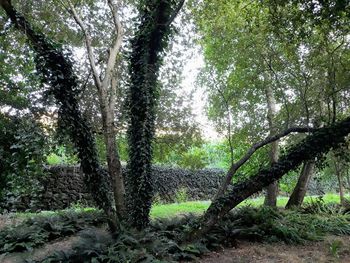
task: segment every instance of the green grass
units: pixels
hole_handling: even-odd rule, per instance
[[[203,213],[210,205],[210,201],[192,201],[190,202],[168,204],[156,205],[152,207],[151,214],[151,218],[170,218],[176,216],[190,213],[199,214]],[[264,201],[264,197],[259,197],[257,198],[247,199],[238,206],[248,205],[252,206],[257,207],[262,205]],[[339,203],[339,195],[334,193],[328,193],[323,196],[324,203]],[[279,197],[277,203],[278,207],[284,207],[288,201],[289,197]],[[310,200],[315,200],[318,196],[308,196],[304,199],[304,203],[312,202]],[[349,198],[349,194],[345,197]]]
[[[204,212],[210,205],[210,201],[192,201],[188,202],[168,204],[154,205],[151,210],[151,218],[170,218],[175,216],[187,214],[191,213],[196,214],[200,214]],[[16,213],[11,215],[11,217],[25,219],[38,216],[50,216],[56,214],[64,213],[71,210],[77,212],[87,212],[95,210],[94,208],[86,208],[74,207],[69,209],[60,211],[43,211],[39,213]],[[249,205],[255,207],[261,206],[264,201],[264,197],[260,197],[256,198],[248,199],[242,203],[238,206],[242,206]],[[324,203],[339,203],[339,195],[332,193],[328,193],[323,196]],[[288,201],[288,197],[279,197],[277,203],[278,207],[284,207]],[[315,200],[318,196],[307,196],[304,201],[305,203],[309,202],[313,199]],[[348,194],[346,197],[350,198]]]
[[[190,201],[192,202],[176,203],[170,204],[156,205],[152,207],[151,212],[151,217],[154,218],[168,218],[177,215],[192,213],[197,214],[203,213],[209,206],[210,205],[210,201]]]

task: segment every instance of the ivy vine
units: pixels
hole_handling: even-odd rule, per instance
[[[127,199],[130,218],[133,226],[140,229],[145,227],[149,222],[149,214],[153,194],[151,178],[152,142],[154,136],[155,110],[158,93],[157,88],[157,79],[160,67],[162,63],[162,55],[168,43],[171,31],[170,22],[174,15],[176,1],[170,0],[151,0],[140,3],[139,10],[140,18],[135,37],[131,41],[132,50],[130,56],[129,73],[130,71],[130,79],[128,95],[128,127],[129,159],[127,176],[126,181]]]

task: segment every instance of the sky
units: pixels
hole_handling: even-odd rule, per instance
[[[205,108],[207,100],[207,95],[205,87],[199,86],[196,82],[201,69],[205,64],[203,55],[198,47],[193,47],[193,54],[192,58],[187,61],[183,69],[183,80],[181,84],[185,90],[194,90],[194,97],[193,95],[194,102],[192,105],[195,116],[195,120],[197,121],[202,132],[203,137],[208,140],[218,140],[221,136],[215,131],[213,122],[212,124],[206,115],[206,110]]]

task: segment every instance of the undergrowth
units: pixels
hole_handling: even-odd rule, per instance
[[[67,236],[73,235],[89,226],[95,226],[100,225],[105,222],[105,220],[101,212],[97,211],[80,212],[68,211],[57,214],[45,216],[37,216],[29,218],[17,226],[7,227],[0,231],[0,254],[7,253],[29,251],[36,247],[38,247],[50,241]]]
[[[182,243],[183,237],[198,220],[198,216],[192,215],[169,219],[162,219],[154,220],[149,228],[142,232],[126,230],[114,238],[86,229],[79,234],[79,241],[66,251],[60,251],[41,261],[26,261],[31,263],[70,262],[99,262],[103,263],[136,262],[175,262],[196,259],[204,253],[225,246],[233,246],[237,240],[242,239],[263,242],[283,242],[289,244],[302,244],[308,241],[321,240],[326,234],[343,235],[350,235],[350,215],[335,205],[326,205],[322,201],[309,204],[301,210],[279,210],[266,207],[257,208],[248,206],[237,208],[228,215],[206,235],[195,243],[187,244]],[[45,236],[45,240],[31,232],[32,241],[41,244],[50,239]],[[49,231],[53,237],[58,236],[57,231]],[[85,228],[81,225],[80,229]]]

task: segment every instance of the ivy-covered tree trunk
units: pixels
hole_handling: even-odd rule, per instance
[[[128,108],[129,122],[127,134],[129,146],[129,158],[126,184],[128,209],[132,226],[141,229],[148,225],[153,193],[150,172],[151,174],[152,147],[151,147],[154,135],[155,110],[157,97],[157,79],[161,62],[162,53],[167,45],[170,31],[170,24],[179,10],[179,8],[175,9],[173,7],[176,2],[172,0],[150,0],[146,1],[141,1],[139,10],[140,14],[140,19],[138,28],[132,41],[132,50],[130,58],[130,80]],[[178,7],[182,5],[184,1],[180,1]]]
[[[42,81],[51,87],[51,92],[54,96],[59,107],[59,113],[64,125],[72,140],[78,153],[82,169],[85,175],[86,183],[97,205],[107,214],[112,232],[118,229],[118,219],[112,205],[110,180],[107,172],[99,166],[94,138],[91,129],[82,115],[78,105],[77,96],[78,81],[73,71],[72,63],[59,47],[48,39],[42,34],[34,30],[29,22],[19,13],[15,9],[12,5],[10,0],[0,0],[0,4],[10,18],[14,25],[27,36],[35,52],[36,67],[38,71],[42,76]]]
[[[288,209],[294,207],[300,207],[302,204],[307,191],[308,186],[311,178],[314,172],[315,164],[316,163],[312,160],[304,163],[302,169],[301,173],[298,179],[298,181],[286,205],[286,209]]]
[[[290,171],[295,169],[305,161],[314,159],[322,154],[327,152],[333,148],[337,147],[344,142],[344,138],[350,133],[350,116],[344,120],[331,126],[320,128],[311,135],[308,136],[299,143],[290,148],[288,152],[279,159],[280,160],[269,167],[261,170],[254,176],[247,180],[233,186],[230,192],[215,200],[213,202],[208,209],[199,222],[188,235],[185,239],[192,240],[199,238],[205,233],[209,231],[212,226],[233,208],[253,194],[260,191],[268,185],[277,180]]]

